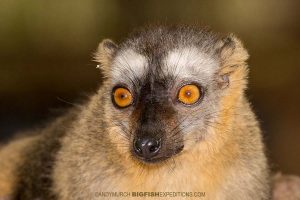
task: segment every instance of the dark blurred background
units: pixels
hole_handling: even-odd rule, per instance
[[[70,107],[75,102],[96,90],[100,83],[101,77],[96,65],[92,60],[92,54],[96,48],[99,41],[107,37],[119,42],[135,27],[148,23],[160,21],[174,23],[179,22],[192,23],[196,22],[208,25],[215,30],[226,33],[234,32],[243,40],[251,56],[249,61],[251,69],[248,95],[261,122],[273,169],[300,175],[300,37],[300,0],[253,0],[249,1],[241,0],[180,0],[165,1],[153,0],[56,0],[48,1],[26,0],[0,0],[0,142],[6,141],[18,132],[39,126],[62,112],[58,110]]]

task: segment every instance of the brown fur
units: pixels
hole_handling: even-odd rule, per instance
[[[220,61],[220,68],[215,76],[229,76],[229,85],[225,86],[218,102],[219,112],[207,128],[205,136],[196,131],[184,137],[185,149],[164,162],[152,164],[143,163],[134,157],[130,152],[132,138],[124,139],[122,127],[115,124],[115,121],[122,122],[128,118],[126,112],[115,111],[110,102],[111,89],[110,78],[110,67],[118,47],[107,40],[101,43],[95,59],[100,62],[106,77],[104,84],[96,95],[92,96],[88,103],[84,104],[76,116],[67,127],[63,129],[64,133],[59,140],[60,146],[55,156],[51,172],[48,174],[52,180],[51,191],[56,194],[58,200],[81,199],[96,199],[95,192],[125,192],[129,191],[142,192],[205,192],[205,199],[220,200],[226,199],[231,200],[243,199],[247,200],[266,199],[270,198],[269,185],[269,172],[259,125],[244,94],[247,84],[248,68],[245,61],[249,56],[239,40],[232,35],[219,39],[213,34],[205,31],[202,35],[209,34],[209,48],[206,52],[212,51],[219,53]],[[9,151],[22,151],[23,146],[16,145],[11,147],[7,146],[2,152]],[[150,34],[145,36],[147,49],[151,45],[150,41],[155,41],[155,37]],[[14,186],[11,182],[1,194],[8,194]],[[56,129],[46,129],[44,135],[51,136],[51,132],[56,132]],[[54,123],[54,127],[63,127],[65,123]],[[14,180],[7,177],[2,181]],[[171,197],[162,199],[183,199]],[[143,38],[137,42],[143,44]],[[12,173],[7,171],[11,178]],[[186,30],[183,28],[178,31]]]
[[[263,196],[267,199],[269,189],[268,184],[268,169],[265,158],[261,135],[255,118],[248,104],[245,99],[243,92],[246,86],[247,67],[244,62],[248,56],[237,39],[233,38],[236,43],[234,49],[227,49],[222,52],[222,56],[224,61],[221,73],[230,73],[231,83],[232,84],[226,95],[221,101],[221,110],[223,110],[216,123],[211,127],[212,136],[201,142],[197,147],[190,151],[184,151],[179,155],[174,158],[177,166],[172,170],[172,161],[165,163],[154,165],[144,165],[129,156],[123,143],[124,139],[119,135],[114,134],[113,132],[119,132],[118,128],[111,130],[107,136],[113,143],[120,144],[117,151],[125,153],[121,159],[116,155],[119,153],[114,150],[108,154],[111,161],[104,180],[102,180],[101,187],[94,189],[98,191],[194,191],[205,191],[207,199],[224,199],[224,195],[228,199],[248,199],[247,196],[252,199],[257,199],[256,194],[260,189],[259,197]],[[74,154],[73,150],[77,149],[79,154],[82,154],[81,149],[84,150],[86,145],[92,145],[90,144],[78,143],[71,147],[67,147],[70,142],[70,138],[65,138],[64,145],[60,158],[70,157]],[[57,184],[56,188],[59,190],[70,181],[71,177],[65,176],[62,179],[61,175],[65,169],[69,168],[66,161],[64,165],[61,161],[56,170],[56,178],[61,180]],[[82,172],[87,168],[92,167],[94,161],[106,169],[109,163],[101,163],[102,158],[92,157],[93,163],[85,163],[82,167]],[[63,200],[71,193],[74,193],[75,188],[70,188],[61,192]],[[104,115],[110,115],[110,107],[105,107]],[[119,173],[117,172],[126,166],[126,173]],[[93,177],[94,175],[84,171],[84,175]],[[89,106],[96,107],[97,99]],[[253,134],[245,136],[244,131],[252,132]],[[107,122],[109,126],[115,126],[109,120]],[[83,181],[81,187],[87,187],[86,183]],[[83,198],[92,198],[92,196],[83,196]],[[243,192],[247,187],[248,193]],[[199,179],[194,179],[190,177],[199,177]]]
[[[17,170],[16,167],[21,164],[23,159],[22,152],[32,143],[37,140],[38,136],[33,136],[31,137],[25,137],[17,139],[5,145],[5,147],[0,148],[0,156],[1,160],[0,165],[0,197],[9,196],[12,194],[12,190],[17,178],[15,175]]]

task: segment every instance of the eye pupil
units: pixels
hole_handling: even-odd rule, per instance
[[[190,97],[192,95],[191,91],[187,90],[185,93],[185,95],[186,97]]]
[[[121,95],[120,93],[120,98],[123,99],[127,98],[127,95],[123,93]]]

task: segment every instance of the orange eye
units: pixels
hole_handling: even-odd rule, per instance
[[[190,84],[183,86],[179,91],[178,96],[178,100],[184,104],[189,105],[191,105],[197,102],[200,98],[202,94],[201,93],[198,86],[191,84]]]
[[[113,93],[113,100],[116,105],[121,108],[124,108],[132,104],[133,97],[132,96],[132,95],[128,89],[120,87],[121,88],[116,88]]]

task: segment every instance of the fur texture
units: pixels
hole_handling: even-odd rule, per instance
[[[67,115],[40,132],[39,138],[28,142],[21,148],[14,147],[9,149],[25,152],[22,161],[14,168],[16,180],[2,194],[12,194],[15,199],[99,199],[96,194],[102,192],[205,192],[205,199],[253,200],[270,198],[269,183],[269,173],[259,126],[244,93],[247,86],[248,67],[246,63],[248,56],[240,41],[233,35],[223,36],[202,28],[191,26],[150,26],[134,32],[128,39],[118,46],[109,40],[104,40],[99,46],[95,58],[100,64],[105,76],[104,83],[96,94],[90,97],[89,101],[78,110]],[[145,162],[136,157],[132,150],[134,139],[146,133],[162,140],[162,147],[158,156],[161,161],[153,163]],[[195,83],[201,88],[203,95],[197,104],[190,106],[183,105],[176,100],[179,88],[186,83]],[[131,91],[134,97],[134,102],[129,108],[118,109],[112,102],[112,89],[117,85],[121,85]],[[8,172],[11,178],[12,172]]]

